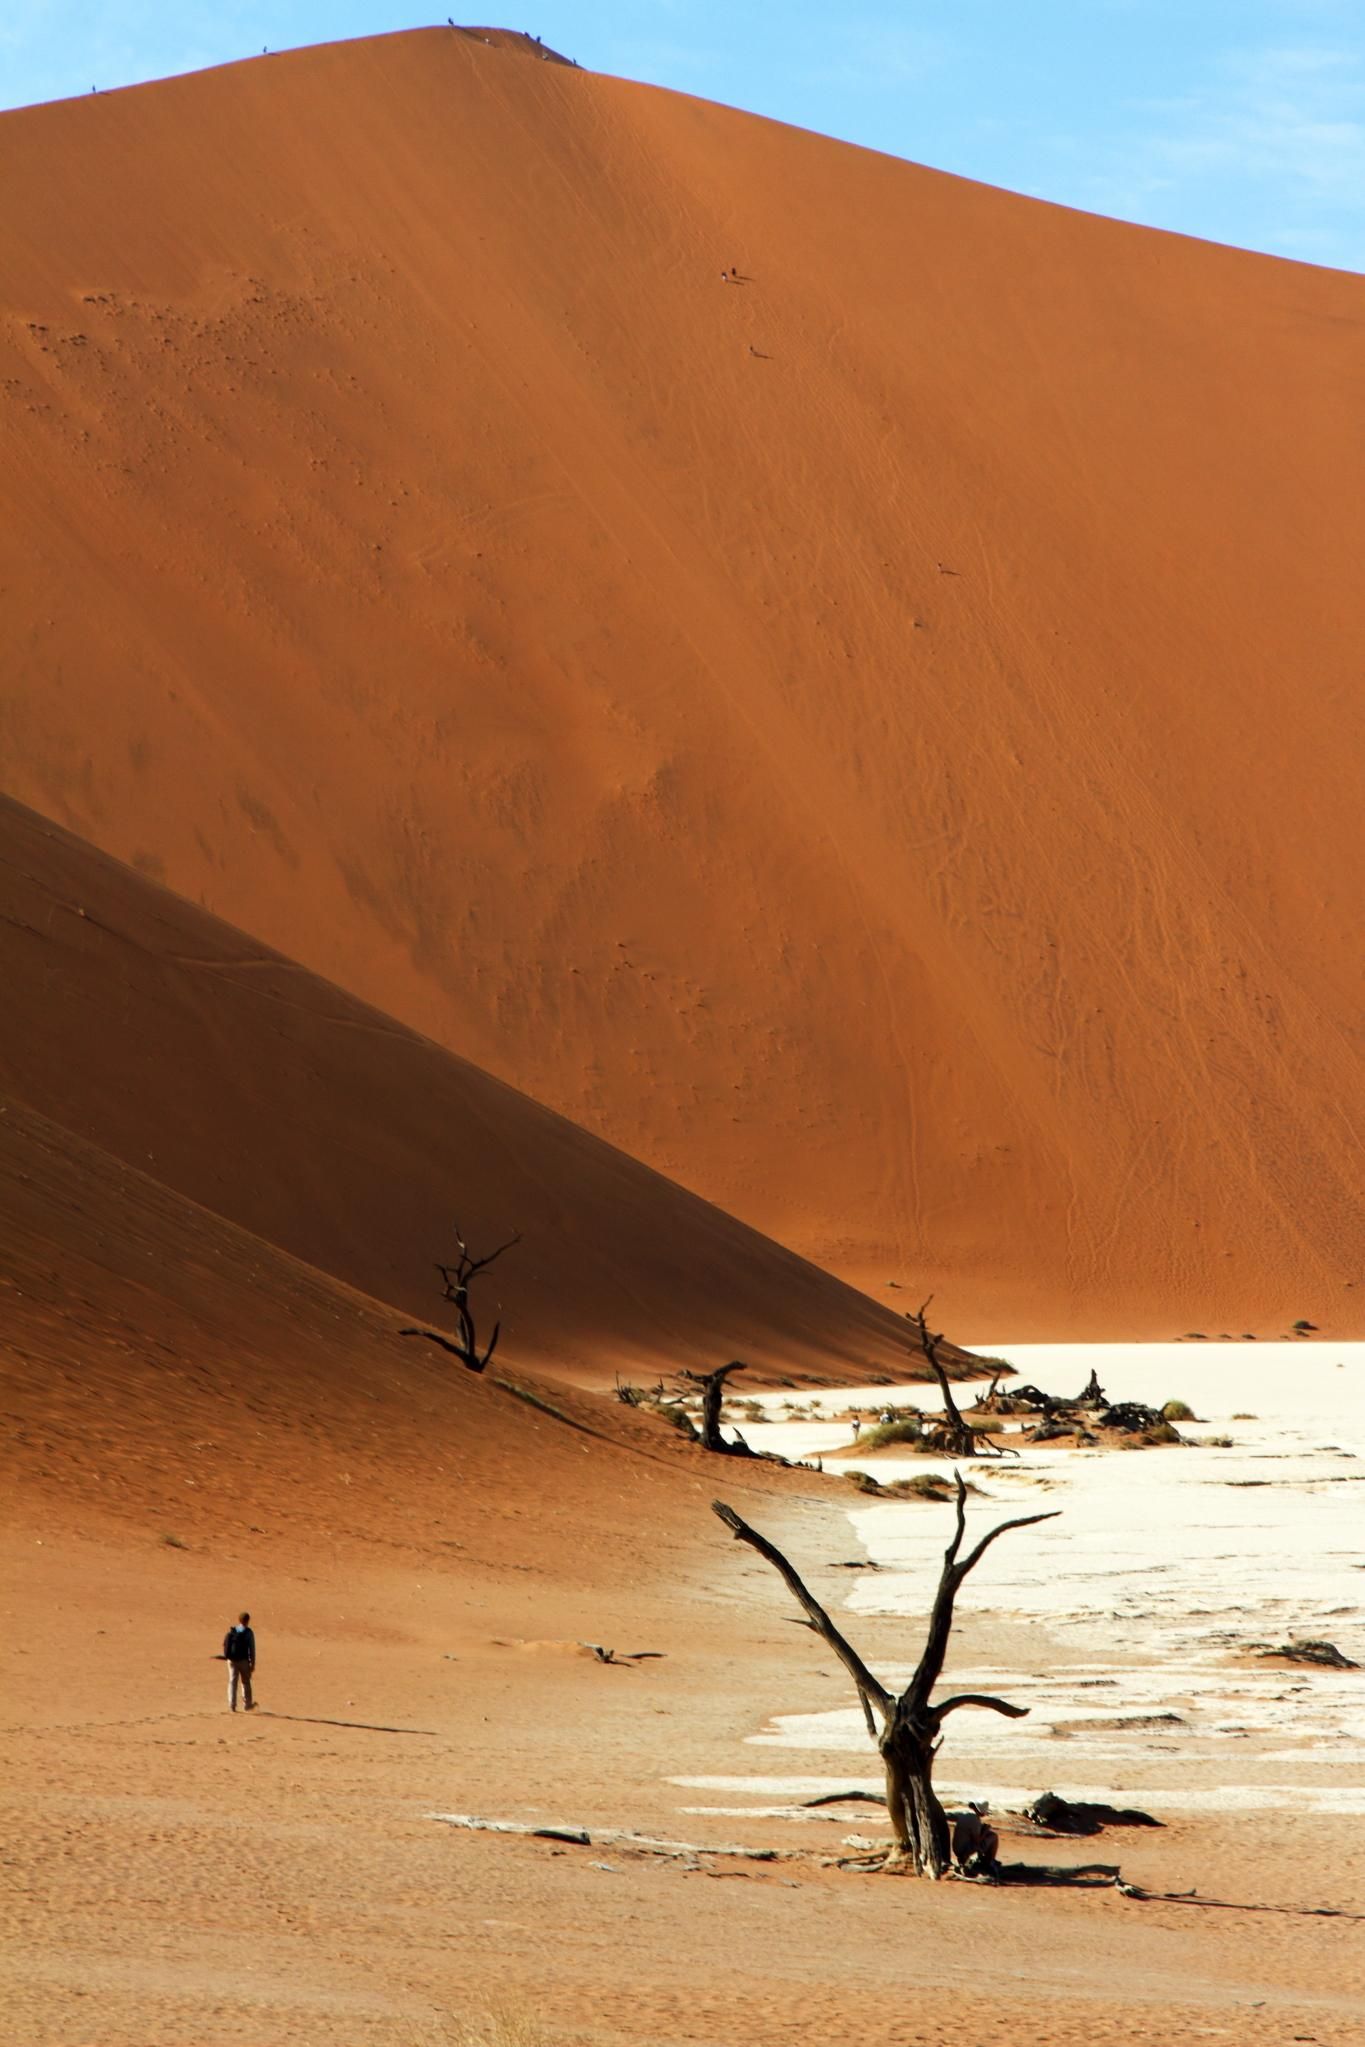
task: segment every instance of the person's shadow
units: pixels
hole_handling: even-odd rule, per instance
[[[285,1713],[262,1707],[256,1707],[257,1715],[304,1724],[320,1725],[402,1735],[435,1736],[439,1731],[398,1727],[380,1724],[351,1722],[345,1720]]]

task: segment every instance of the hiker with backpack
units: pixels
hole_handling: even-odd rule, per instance
[[[229,1709],[236,1712],[239,1686],[243,1690],[245,1711],[254,1710],[252,1683],[256,1660],[256,1646],[249,1613],[243,1612],[225,1634],[221,1658],[229,1665],[228,1688]]]

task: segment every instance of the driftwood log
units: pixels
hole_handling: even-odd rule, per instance
[[[724,1502],[713,1502],[713,1510],[737,1539],[746,1543],[777,1571],[805,1615],[805,1622],[839,1658],[855,1685],[869,1734],[880,1750],[886,1777],[886,1801],[895,1843],[883,1866],[939,1879],[953,1865],[949,1825],[932,1783],[933,1764],[947,1716],[967,1706],[983,1709],[1022,1719],[1029,1710],[987,1694],[963,1693],[936,1701],[931,1697],[943,1671],[954,1617],[955,1601],[962,1584],[1000,1535],[1057,1517],[1055,1511],[1015,1518],[995,1526],[964,1556],[966,1487],[956,1471],[955,1529],[945,1554],[920,1661],[903,1691],[895,1694],[874,1675],[800,1578],[787,1557]]]

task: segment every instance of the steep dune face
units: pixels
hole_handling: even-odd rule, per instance
[[[444,1367],[397,1336],[395,1316],[12,1100],[0,1097],[0,1283],[5,1303],[4,1382],[16,1427],[6,1428],[5,1481],[19,1487],[28,1515],[39,1498],[60,1504],[62,1525],[78,1527],[92,1508],[174,1534],[245,1533],[248,1525],[268,1518],[273,1536],[434,1541],[453,1518],[472,1528],[465,1486],[477,1487],[480,1521],[494,1526],[517,1501],[534,1411],[487,1379]],[[582,1439],[562,1425],[542,1429],[533,1450],[550,1459],[540,1498],[552,1509],[571,1497],[583,1463]]]
[[[161,1188],[160,1208],[137,1195],[147,1251],[103,1260],[119,1286],[145,1268],[177,1265],[186,1201],[250,1236],[266,1272],[226,1319],[212,1287],[196,1311],[220,1324],[219,1350],[241,1344],[258,1283],[277,1324],[303,1280],[270,1278],[281,1263],[309,1273],[310,1304],[327,1276],[363,1293],[361,1332],[383,1320],[391,1350],[397,1325],[415,1315],[447,1327],[433,1260],[452,1257],[454,1218],[479,1252],[520,1231],[523,1240],[478,1286],[483,1335],[501,1312],[500,1362],[610,1375],[613,1368],[648,1373],[738,1356],[753,1364],[841,1371],[918,1369],[897,1316],[486,1075],[11,803],[0,798],[0,984],[5,992],[0,1091],[18,1106],[0,1122],[0,1152],[11,1155],[0,1199],[5,1235],[50,1244],[40,1263],[51,1279],[91,1260],[90,1238],[121,1243],[113,1161]],[[102,1155],[84,1201],[56,1228],[31,1217],[17,1109],[35,1111]],[[350,1310],[334,1301],[320,1319],[348,1355]],[[191,1268],[201,1276],[219,1270],[202,1250]],[[165,1209],[170,1235],[158,1245],[155,1218]],[[378,1302],[407,1311],[381,1317]]]
[[[954,1329],[979,1337],[1281,1327],[1292,1314],[1353,1330],[1363,1177],[1348,1115],[1361,1090],[1360,664],[1365,638],[1358,438],[1365,283],[1054,210],[704,105],[435,31],[285,57],[0,119],[0,395],[8,458],[0,474],[0,776],[14,795],[773,1235],[866,1285],[922,1280]]]

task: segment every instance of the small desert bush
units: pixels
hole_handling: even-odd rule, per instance
[[[654,1388],[646,1388],[617,1381],[616,1396],[622,1403],[639,1410],[658,1415],[683,1433],[692,1433],[692,1428],[687,1412],[687,1403],[682,1397],[666,1395],[661,1384]],[[499,1379],[496,1383],[561,1419],[566,1419],[547,1403],[506,1382]]]
[[[176,1535],[168,1533],[163,1535],[161,1539],[161,1545],[186,1552],[190,1546]]]
[[[884,1484],[868,1473],[855,1471],[844,1474],[848,1481],[861,1493],[881,1499],[917,1499],[939,1505],[952,1497],[953,1489],[950,1481],[939,1473],[926,1473],[895,1480]],[[967,1492],[980,1491],[971,1481],[964,1481]]]
[[[1162,1418],[1168,1422],[1193,1421],[1197,1419],[1193,1409],[1184,1400],[1175,1399],[1165,1402],[1161,1410]]]
[[[1202,1440],[1205,1447],[1228,1448],[1234,1447],[1234,1439],[1229,1436],[1220,1434],[1205,1437]]]
[[[921,1434],[921,1422],[917,1420],[898,1420],[888,1423],[882,1423],[859,1436],[859,1449],[876,1449],[895,1444],[918,1444]]]
[[[1244,1411],[1239,1411],[1233,1414],[1232,1419],[1239,1421],[1255,1421],[1259,1418],[1254,1414]]]
[[[917,1498],[939,1504],[951,1497],[953,1488],[947,1479],[936,1473],[920,1473],[907,1478],[894,1481],[884,1489],[902,1498]]]

